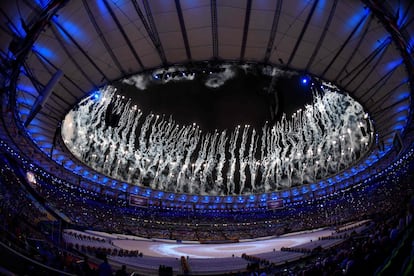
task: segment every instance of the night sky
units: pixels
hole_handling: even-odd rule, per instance
[[[283,112],[289,116],[298,109],[311,102],[312,96],[310,89],[310,83],[305,84],[301,83],[301,76],[279,77],[275,85],[274,93],[268,94],[268,88],[271,82],[271,77],[255,72],[247,72],[238,68],[235,77],[227,81],[220,88],[209,88],[204,85],[207,78],[212,78],[207,74],[198,74],[193,81],[172,81],[162,84],[155,82],[149,85],[146,90],[141,90],[132,85],[118,83],[119,90],[143,111],[145,116],[151,112],[168,118],[171,114],[173,118],[179,125],[196,123],[205,131],[232,129],[239,125],[249,124],[257,129],[261,128],[266,121],[273,122],[281,117]],[[271,115],[278,105],[276,117]]]

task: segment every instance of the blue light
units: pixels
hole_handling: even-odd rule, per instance
[[[398,59],[390,62],[386,65],[385,64],[385,69],[388,71],[394,70],[403,63],[403,59],[401,58]]]
[[[374,51],[375,50],[383,45],[383,43],[388,42],[389,44],[392,40],[391,41],[391,36],[388,34],[386,34],[382,37],[377,39],[373,44],[372,50]]]
[[[370,11],[367,7],[363,7],[358,11],[351,17],[349,19],[347,22],[346,26],[347,26],[351,29],[352,29],[359,23],[361,19],[365,18],[366,19],[368,14],[370,13]],[[362,30],[362,26],[365,24],[361,24],[359,27],[358,31]],[[366,22],[366,20],[364,21]]]
[[[54,20],[59,22],[60,24],[65,30],[68,33],[74,38],[78,41],[86,41],[87,36],[85,34],[82,27],[79,26],[75,23],[66,18],[64,18],[62,14],[58,18],[58,20],[54,18]],[[67,40],[67,38],[65,34],[61,35]]]
[[[316,12],[316,14],[320,17],[321,15],[322,17],[326,8],[326,0],[319,0],[318,5],[315,12]]]
[[[411,94],[407,91],[403,91],[405,92],[400,93],[397,98],[399,100],[407,99],[410,95]]]
[[[93,93],[91,98],[94,100],[98,100],[100,96],[99,92],[98,91]]]
[[[27,85],[19,84],[17,87],[18,90],[32,95],[37,95],[37,91],[36,90],[33,86],[29,85]]]
[[[396,109],[396,111],[397,113],[403,111],[410,109],[409,108],[409,106],[407,105],[403,105],[399,107]]]
[[[49,4],[50,0],[35,0],[34,2],[41,8],[43,9],[44,8]]]
[[[19,114],[22,115],[29,115],[30,111],[29,109],[23,107],[19,110]],[[33,125],[32,123],[31,125]]]
[[[26,36],[26,32],[23,27],[21,22],[20,17],[18,17],[13,20],[13,23],[15,24],[8,24],[8,26],[11,30],[12,28],[13,33],[20,37],[24,37]]]
[[[393,129],[394,130],[403,130],[404,128],[404,126],[400,124],[398,124],[394,126]]]
[[[202,202],[204,203],[208,203],[209,201],[209,196],[204,196]]]
[[[399,12],[397,18],[398,19],[397,23],[398,27],[400,27],[404,25],[407,21],[408,17],[406,15],[404,18],[404,12],[406,8],[407,7],[400,6],[395,8],[399,11],[397,12]]]
[[[407,120],[407,116],[400,116],[397,118],[397,122],[406,121]]]
[[[19,105],[20,104],[24,104],[30,106],[32,106],[34,104],[35,100],[33,97],[20,98],[20,96],[17,101]]]
[[[96,0],[97,5],[99,9],[102,14],[107,14],[108,12],[106,8],[105,3],[104,4],[103,0]]]
[[[307,84],[308,82],[308,78],[306,77],[302,77],[301,80],[302,85],[303,84]]]
[[[47,141],[47,138],[44,136],[40,135],[36,133],[32,133],[33,137],[35,135],[37,136],[33,139],[37,142]]]
[[[62,29],[61,25],[58,25],[56,24],[56,28],[59,32],[63,39],[67,42],[71,42],[70,38],[66,35],[65,31]],[[57,21],[56,18],[53,18],[52,21],[56,23]]]
[[[55,54],[52,50],[41,44],[37,42],[35,43],[37,44],[33,45],[33,51],[38,53],[44,57],[48,58],[49,59],[55,59],[56,55]]]
[[[407,50],[410,55],[413,51],[414,49],[414,38],[412,38],[408,43],[407,48],[408,48]]]
[[[308,187],[304,186],[302,189],[302,194],[304,194],[308,193],[309,189],[308,191]]]

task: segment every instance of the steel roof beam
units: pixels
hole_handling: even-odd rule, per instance
[[[297,51],[309,24],[311,20],[319,0],[315,0],[310,12],[306,19],[306,20],[302,29],[296,42],[292,52],[288,60],[287,65],[289,67]]]
[[[107,0],[103,0],[103,4],[104,3],[112,18],[116,24],[118,28],[118,29],[126,42],[135,59],[142,69],[144,66],[136,51],[132,44],[132,43],[129,38],[117,17],[112,9],[108,3]],[[125,75],[125,72],[122,73]],[[85,1],[87,0],[83,0]]]
[[[264,62],[267,63],[268,63],[273,49],[273,46],[277,31],[278,27],[278,23],[280,18],[280,15],[282,7],[283,0],[278,0],[280,1],[277,1],[276,7],[273,18],[272,26],[267,45],[265,53]]]
[[[248,0],[247,2],[245,16],[244,26],[243,31],[243,35],[242,39],[240,57],[240,61],[244,60],[246,46],[248,35],[248,34],[250,19],[251,12],[252,0]]]
[[[318,53],[321,48],[322,44],[323,43],[330,26],[335,14],[336,9],[338,1],[339,0],[335,0],[330,11],[330,13],[324,28],[320,37],[318,41],[310,58],[309,59],[307,64],[305,68],[305,72],[306,70],[307,72],[313,63]]]
[[[192,60],[192,57],[190,48],[187,34],[186,29],[185,23],[184,19],[180,2],[180,0],[175,0],[175,4],[177,12],[181,30],[182,35],[185,48],[187,57],[188,60]]]
[[[82,0],[83,5],[88,15],[88,17],[99,37],[105,48],[107,52],[118,69],[122,75],[126,75],[125,71],[117,58],[114,53],[111,46],[110,46],[98,24],[89,6],[88,1],[84,0]],[[106,1],[103,1],[106,7],[108,8],[106,4]]]

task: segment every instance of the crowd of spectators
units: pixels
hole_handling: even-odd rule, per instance
[[[111,232],[115,229],[119,232],[149,238],[155,238],[179,240],[196,240],[200,241],[217,240],[235,240],[250,239],[265,236],[277,236],[290,232],[300,231],[317,227],[341,225],[349,221],[363,220],[379,213],[387,212],[392,207],[384,195],[389,193],[390,186],[385,185],[359,186],[344,192],[339,192],[329,197],[311,201],[305,201],[298,205],[275,211],[261,211],[255,219],[248,222],[237,222],[229,216],[219,213],[187,216],[183,216],[177,209],[173,211],[140,209],[121,206],[114,206],[91,199],[78,191],[66,191],[56,184],[41,184],[48,188],[41,194],[57,208],[61,208],[77,227],[90,228],[97,230]],[[238,219],[244,214],[237,214]],[[246,217],[253,216],[249,212]]]
[[[345,242],[336,247],[326,250],[315,259],[301,265],[290,268],[296,273],[300,272],[305,275],[373,275],[391,253],[400,241],[405,231],[412,231],[412,213],[414,210],[414,201],[407,201],[406,198],[400,206],[403,207],[409,202],[408,208],[400,209],[404,211],[390,216],[381,217],[381,216],[376,217],[373,225],[361,234],[351,234]],[[405,210],[409,213],[404,214]],[[399,270],[393,273],[399,273]]]
[[[390,188],[392,185],[394,193],[387,194],[390,203],[377,202],[379,208],[382,204],[387,210],[380,208],[382,212],[379,212],[372,216],[371,219],[360,233],[355,231],[362,224],[358,224],[351,227],[342,227],[337,229],[336,233],[341,235],[334,234],[330,237],[345,239],[345,241],[336,246],[331,247],[326,249],[322,248],[316,248],[319,250],[311,250],[304,248],[282,248],[283,251],[307,253],[308,257],[292,263],[276,267],[271,264],[266,263],[266,260],[252,256],[244,255],[243,257],[259,265],[254,271],[259,274],[264,275],[370,275],[378,274],[385,267],[387,267],[387,257],[397,254],[394,251],[398,249],[398,244],[404,243],[404,235],[412,237],[414,232],[413,218],[414,210],[414,199],[412,187],[413,175],[408,174],[403,180],[395,181],[388,179]],[[387,270],[386,273],[395,275],[402,274],[401,266],[396,268],[399,270]],[[411,238],[405,241],[411,243]],[[322,239],[329,239],[329,237],[322,237]],[[411,256],[403,256],[407,259]]]
[[[337,228],[337,232],[346,242],[327,251],[317,252],[318,258],[289,268],[293,271],[299,271],[318,274],[322,271],[339,272],[347,274],[360,270],[370,272],[379,265],[377,260],[383,260],[396,245],[407,228],[412,222],[413,206],[412,197],[413,163],[402,164],[400,169],[384,175],[365,185],[358,185],[345,191],[339,191],[318,199],[305,201],[276,211],[271,210],[247,213],[191,213],[172,210],[133,208],[124,204],[122,200],[100,198],[100,194],[42,176],[38,177],[38,188],[34,196],[25,181],[24,174],[17,164],[3,152],[0,159],[1,164],[0,189],[0,217],[4,223],[2,227],[2,239],[39,262],[69,272],[78,269],[77,263],[82,259],[62,251],[47,240],[47,235],[53,234],[40,227],[41,222],[55,223],[55,216],[49,212],[56,210],[68,217],[67,225],[87,229],[111,232],[117,231],[121,233],[153,238],[162,238],[182,240],[216,241],[235,241],[263,236],[277,236],[285,233],[317,228],[323,226],[335,227],[353,221],[370,219],[373,223],[367,232],[357,235],[341,234],[353,229],[348,227]],[[75,243],[70,247],[86,253],[101,253],[105,255],[140,256],[138,251],[125,251],[113,250],[100,252],[100,247],[77,248]],[[88,240],[99,243],[106,243],[106,239],[84,235],[74,234],[75,239]],[[35,199],[36,194],[45,200],[42,205]],[[362,262],[369,264],[361,266]]]
[[[44,227],[45,224],[55,225],[55,219],[40,205],[35,200],[26,189],[22,182],[24,180],[18,175],[12,163],[9,163],[6,157],[1,155],[0,162],[0,220],[2,224],[0,228],[0,239],[3,244],[1,250],[0,265],[8,267],[22,275],[60,275],[65,272],[70,273],[76,273],[80,268],[78,264],[83,258],[62,250],[53,244],[52,242],[50,229]]]

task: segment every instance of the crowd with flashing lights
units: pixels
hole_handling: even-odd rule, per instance
[[[245,213],[241,212],[219,213],[200,213],[176,210],[150,209],[143,209],[128,207],[121,202],[114,200],[93,198],[82,193],[71,190],[66,191],[61,187],[53,185],[44,189],[42,195],[53,203],[55,207],[62,210],[71,220],[76,225],[97,230],[113,232],[113,228],[120,232],[150,238],[205,241],[212,240],[235,240],[256,238],[260,236],[277,236],[289,232],[300,231],[322,226],[332,226],[339,225],[352,221],[365,219],[377,213],[385,213],[395,208],[395,202],[389,201],[387,195],[392,187],[375,183],[368,186],[360,186],[342,193],[338,193],[329,197],[313,201],[304,202],[295,206],[276,211],[254,212]]]
[[[393,209],[394,202],[388,201],[388,195],[393,188],[392,185],[383,185],[381,181],[358,186],[345,192],[339,192],[321,199],[309,201],[304,201],[293,206],[288,205],[283,209],[275,211],[270,210],[266,211],[260,210],[256,212],[231,211],[225,212],[196,212],[189,210],[170,210],[156,207],[146,208],[138,208],[127,206],[127,200],[89,191],[63,182],[55,181],[38,175],[38,193],[47,200],[48,204],[66,215],[72,223],[80,227],[112,232],[114,228],[119,232],[150,238],[205,241],[212,240],[235,240],[256,238],[262,236],[277,236],[285,233],[311,229],[315,227],[340,225],[349,221],[362,220],[376,213],[386,212]]]

